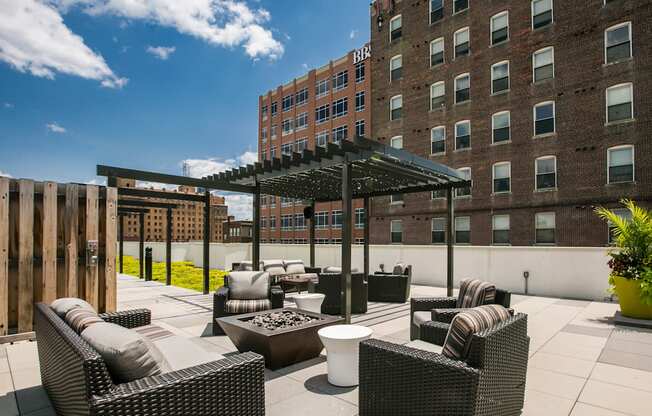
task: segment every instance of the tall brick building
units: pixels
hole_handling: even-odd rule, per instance
[[[371,123],[370,74],[371,51],[367,45],[308,73],[259,97],[259,160],[277,158],[317,146],[324,146],[329,142],[335,143],[359,135],[368,136]],[[303,217],[304,206],[302,202],[270,197],[262,197],[261,222],[261,243],[306,243],[308,239],[307,221]],[[317,204],[315,209],[316,227],[316,242],[320,244],[337,243],[341,242],[341,202]],[[360,243],[363,236],[362,227],[363,210],[361,201],[356,201],[356,225],[354,229],[354,241]]]
[[[455,201],[457,243],[479,245],[504,244],[518,245],[603,246],[609,243],[608,227],[592,213],[595,205],[617,206],[618,200],[626,196],[649,206],[652,198],[652,0],[417,0],[379,0],[371,6],[371,106],[373,138],[456,168],[473,181],[471,189],[458,191]],[[444,243],[445,201],[436,194],[415,194],[399,199],[377,198],[372,201],[371,242],[379,244],[399,241],[406,244]]]

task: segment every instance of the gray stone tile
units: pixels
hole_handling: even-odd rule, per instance
[[[652,331],[648,330],[633,328],[628,328],[624,327],[616,326],[612,334],[611,338],[625,341],[645,343],[652,344]]]
[[[201,324],[205,325],[210,323],[212,319],[212,313],[206,312],[197,314],[186,315],[169,318],[162,319],[162,321],[177,328],[183,329],[184,328],[196,326]]]
[[[17,371],[12,371],[12,376],[14,383],[16,397],[20,411],[24,414],[40,410],[44,408],[51,407],[51,403],[43,386],[42,388],[40,374],[38,368],[31,368]]]
[[[573,376],[580,377],[585,379],[588,378],[595,364],[594,362],[561,355],[542,352],[538,352],[530,358],[528,365],[529,367],[552,371]]]
[[[526,398],[523,411],[522,416],[568,416],[574,404],[573,400],[568,399],[533,390],[526,390]]]
[[[590,304],[592,302],[579,300],[565,299],[561,299],[554,303],[557,305],[576,307],[580,308],[584,308]]]
[[[324,374],[327,374],[327,364],[325,355],[299,363],[277,370],[278,373],[292,378],[303,383],[312,377]]]
[[[562,328],[562,331],[565,332],[598,337],[607,338],[612,334],[614,328],[598,328],[590,326],[579,325],[573,324],[569,324]]]
[[[605,346],[605,349],[618,351],[637,354],[644,355],[652,357],[652,346],[647,343],[624,340],[615,338],[610,338]]]
[[[0,416],[18,416],[19,414],[12,379],[10,373],[0,373]]]
[[[305,381],[304,385],[307,390],[317,393],[324,394],[342,399],[354,405],[358,405],[358,386],[350,387],[341,387],[335,386],[329,383],[327,374],[320,374],[311,377]]]
[[[268,380],[266,376],[265,389],[266,408],[272,405],[297,396],[306,391],[306,389],[302,383],[289,377],[276,374]]]
[[[534,390],[555,396],[575,401],[579,395],[582,388],[585,383],[585,379],[556,372],[530,367],[527,374],[526,388],[530,391]]]
[[[621,351],[611,350],[605,349],[601,354],[598,360],[601,363],[609,364],[652,372],[652,357],[644,355],[623,352]]]
[[[644,390],[652,393],[652,372],[617,366],[602,363],[598,363],[593,370],[590,377],[591,379],[608,383],[615,384],[640,390]]]
[[[35,411],[36,412],[25,413],[24,416],[57,416],[53,408],[52,407],[48,407]]]
[[[316,392],[306,391],[300,394],[272,405],[267,410],[266,414],[269,416],[304,416],[308,415],[313,416],[355,416],[358,412],[357,407],[346,401],[338,398]]]
[[[627,416],[626,414],[605,409],[577,402],[570,415],[571,416]]]
[[[26,369],[38,368],[39,365],[38,360],[38,354],[36,342],[25,341],[23,342],[18,342],[14,344],[7,345],[7,357],[12,371]]]
[[[601,382],[594,380],[589,380],[583,390],[579,400],[580,402],[599,407],[635,416],[649,416],[650,412],[650,403],[652,403],[652,393],[607,383]]]

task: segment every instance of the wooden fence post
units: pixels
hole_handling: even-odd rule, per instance
[[[65,258],[66,296],[71,297],[78,297],[78,243],[79,199],[79,187],[75,184],[66,184],[65,212],[65,227],[64,231],[65,237]]]
[[[9,179],[5,177],[0,177],[0,336],[4,336],[8,334],[9,320],[9,271],[8,267],[9,245]]]
[[[30,180],[22,179],[18,181],[19,195],[19,233],[18,254],[19,258],[18,265],[18,332],[28,332],[32,330],[33,319],[34,279],[33,258],[34,236],[33,238],[34,212],[34,182]]]
[[[117,287],[116,264],[116,248],[117,226],[117,188],[111,187],[106,187],[106,216],[105,239],[105,287],[101,289],[105,291],[105,308],[107,312],[112,312],[116,310],[117,305]]]
[[[99,195],[99,187],[87,184],[86,189],[86,218],[85,222],[86,234],[86,245],[90,241],[98,242],[99,228],[99,207],[98,203]],[[86,261],[85,286],[85,300],[89,303],[97,310],[99,306],[99,287],[98,282],[99,276],[97,263],[93,264],[89,256],[89,252],[87,249],[85,255]],[[96,250],[95,255],[99,255]]]
[[[42,219],[42,277],[41,284],[42,302],[49,304],[55,300],[57,296],[57,210],[57,184],[53,182],[45,182],[43,188]]]

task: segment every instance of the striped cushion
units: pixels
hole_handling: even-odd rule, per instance
[[[496,289],[494,285],[488,282],[477,280],[466,279],[461,282],[456,307],[459,308],[472,308],[483,305],[491,304],[495,302]]]
[[[272,276],[285,275],[286,273],[284,264],[282,260],[263,260],[263,270],[267,272]]]
[[[271,309],[271,301],[268,299],[262,299],[260,300],[227,300],[226,302],[225,309],[227,313],[236,314],[254,312],[266,310]]]
[[[444,343],[442,354],[450,359],[465,360],[468,356],[473,334],[475,334],[492,327],[498,323],[509,319],[511,315],[509,311],[502,306],[493,304],[477,307],[461,313],[454,317]]]
[[[154,324],[143,326],[132,329],[152,342],[155,342],[167,338],[175,336],[173,333],[159,326]]]
[[[89,310],[85,308],[75,308],[68,311],[65,316],[65,321],[73,330],[79,334],[85,329],[89,326],[96,323],[100,323],[104,322],[98,315],[95,311]]]

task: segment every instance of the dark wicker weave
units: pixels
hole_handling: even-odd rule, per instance
[[[217,361],[157,376],[150,377],[123,384],[114,384],[105,364],[100,355],[46,305],[40,303],[36,305],[36,333],[42,382],[58,415],[67,416],[87,415],[138,416],[224,415],[229,416],[262,416],[265,412],[264,385],[264,358],[256,353],[239,354]],[[138,312],[131,311],[105,315],[113,322],[125,322],[129,325],[139,320],[149,323],[150,312],[142,310]]]
[[[411,340],[421,339],[422,340],[435,343],[440,346],[443,343],[435,342],[430,339],[422,337],[419,326],[414,323],[414,312],[421,311],[431,311],[431,320],[448,324],[453,320],[454,316],[463,310],[456,307],[457,297],[439,297],[437,298],[415,298],[411,299],[410,323],[410,336]],[[511,298],[511,293],[500,289],[496,289],[495,304],[499,304],[507,308],[510,308]],[[448,325],[444,327],[444,332],[448,332]]]
[[[415,349],[374,339],[363,341],[360,345],[359,378],[359,416],[366,416],[513,416],[520,415],[523,407],[528,357],[529,341],[527,334],[527,315],[520,314],[488,330],[474,335],[469,357],[466,362],[449,359],[439,354]]]
[[[213,310],[212,333],[214,335],[224,335],[224,332],[216,321],[216,318],[234,315],[226,311],[226,303],[229,298],[228,275],[225,279],[224,285],[217,290],[214,295]],[[271,302],[271,309],[283,308],[284,304],[285,295],[280,286],[270,286],[268,297]]]
[[[391,302],[404,303],[409,299],[411,284],[412,270],[412,266],[408,265],[402,275],[396,275],[391,273],[381,272],[377,272],[367,277],[368,283],[369,301],[376,302]]]
[[[338,273],[323,273],[319,275],[319,279],[317,283],[310,282],[309,291],[311,292],[324,294],[325,296],[321,309],[321,313],[331,315],[340,315],[342,312],[342,296],[341,285],[342,275]],[[352,273],[351,308],[351,312],[355,314],[367,313],[368,293],[368,286],[363,273]]]
[[[113,323],[128,328],[135,328],[151,324],[151,311],[147,309],[136,309],[132,310],[99,314],[100,318],[107,322]]]

